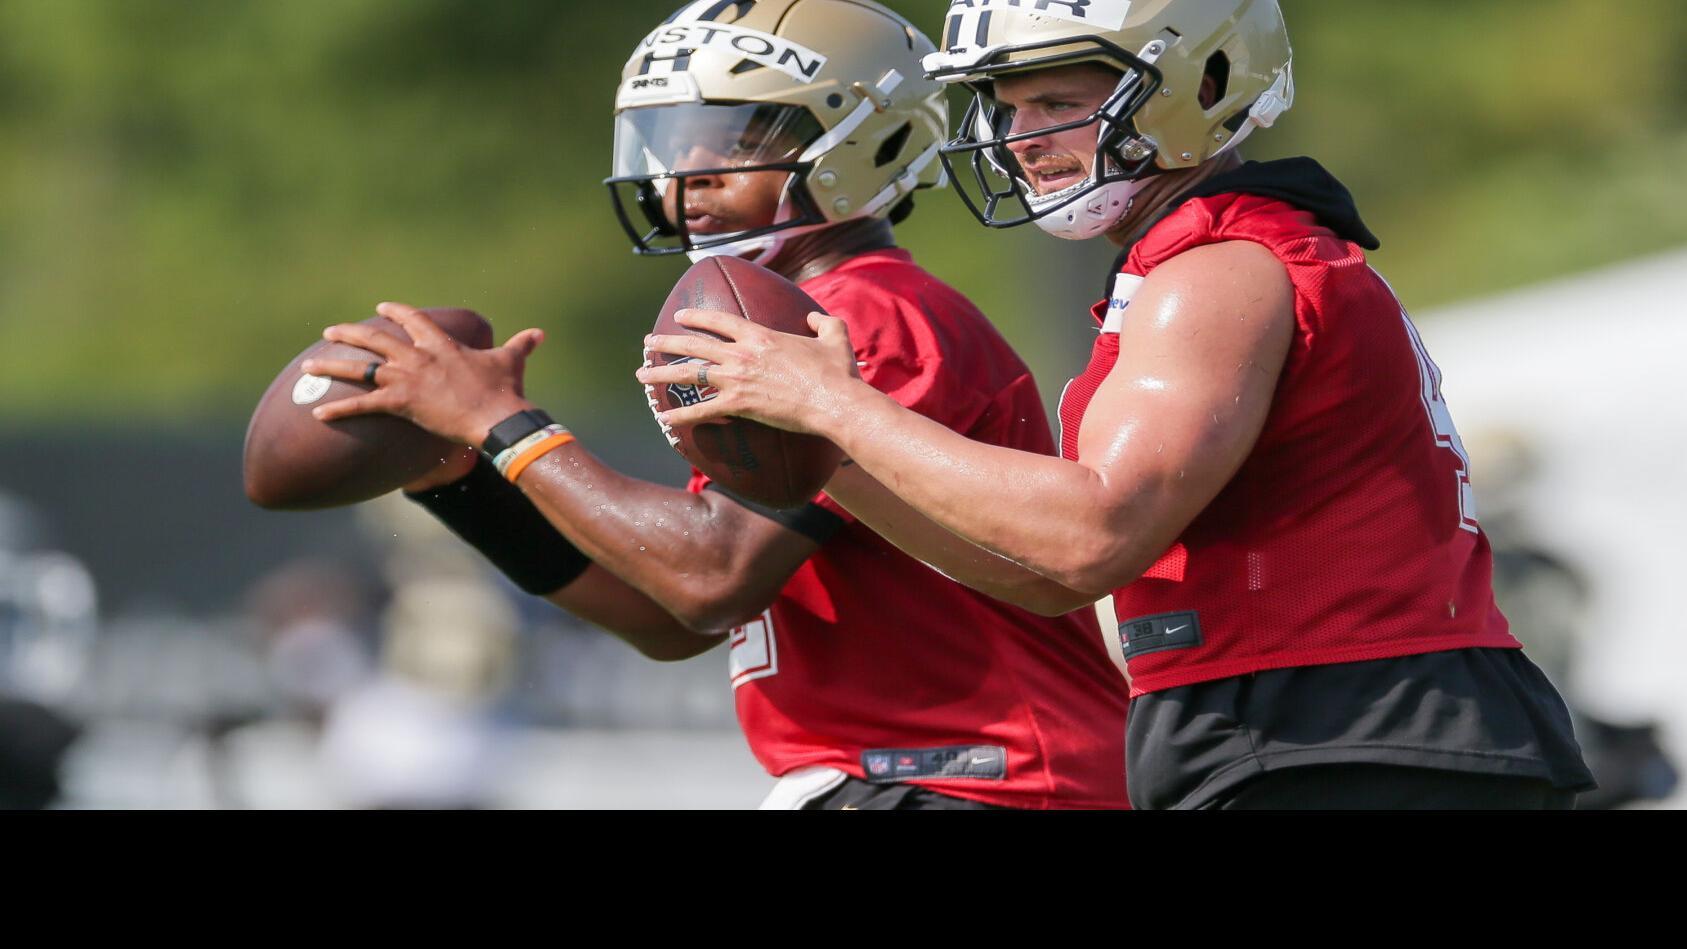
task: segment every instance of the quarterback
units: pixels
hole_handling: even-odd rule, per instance
[[[944,156],[971,210],[990,228],[1033,223],[1059,239],[1105,238],[1122,248],[1092,315],[1099,332],[1088,367],[1062,395],[1061,459],[976,442],[903,410],[855,379],[846,323],[814,315],[818,340],[786,336],[698,311],[679,320],[730,339],[652,337],[649,347],[710,362],[718,399],[666,413],[675,424],[732,414],[832,438],[860,468],[943,529],[1018,565],[1027,575],[1008,598],[1051,614],[1111,592],[1121,621],[1116,640],[1133,678],[1128,753],[1131,801],[1139,807],[1567,807],[1590,782],[1560,696],[1521,652],[1492,596],[1490,550],[1473,502],[1468,461],[1442,393],[1442,380],[1401,304],[1364,256],[1378,246],[1346,189],[1310,158],[1245,164],[1236,148],[1254,130],[1271,126],[1294,102],[1291,48],[1276,0],[954,0],[927,74],[970,90],[973,100]],[[661,384],[673,370],[643,368],[640,378]]]
[[[409,307],[385,303],[380,310],[410,331],[414,346],[343,325],[327,333],[383,355],[379,365],[319,363],[305,369],[353,379],[373,374],[376,390],[322,409],[326,419],[373,411],[398,413],[471,449],[409,489],[420,502],[529,591],[619,635],[652,658],[682,660],[727,641],[738,715],[754,754],[780,781],[768,806],[842,808],[1127,807],[1121,763],[1128,696],[1088,610],[1048,618],[968,588],[925,564],[942,560],[951,574],[1003,597],[1023,578],[1019,567],[926,525],[929,546],[900,551],[828,494],[794,510],[771,510],[722,490],[697,472],[686,490],[639,481],[610,469],[520,394],[524,359],[542,338],[532,329],[492,351],[462,350]],[[755,260],[794,281],[851,328],[863,378],[898,405],[981,443],[1046,456],[1057,450],[1029,371],[977,310],[895,246],[891,226],[911,212],[914,192],[943,183],[944,89],[924,76],[920,59],[936,46],[889,9],[857,0],[700,0],[682,6],[639,44],[625,68],[616,103],[613,191],[618,216],[640,254],[735,255]],[[884,516],[926,523],[870,477],[852,469],[835,479],[834,493]]]

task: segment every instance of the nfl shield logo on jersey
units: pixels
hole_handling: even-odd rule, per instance
[[[671,400],[680,407],[696,405],[711,400],[719,393],[714,386],[698,386],[694,384],[668,384],[667,389]],[[685,364],[706,364],[706,360],[693,357],[687,357],[671,361],[670,366]]]

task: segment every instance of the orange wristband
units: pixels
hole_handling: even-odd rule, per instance
[[[573,434],[567,431],[563,431],[546,438],[524,451],[509,463],[504,473],[505,479],[514,484],[522,473],[534,462],[552,450],[577,440]]]

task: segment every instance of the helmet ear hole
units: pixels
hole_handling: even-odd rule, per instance
[[[1231,75],[1231,65],[1228,55],[1221,50],[1213,54],[1207,61],[1199,94],[1199,103],[1201,108],[1210,110],[1214,105],[1225,99]]]
[[[888,216],[888,220],[893,226],[900,225],[910,217],[914,210],[914,196],[910,194],[904,198],[892,208]]]
[[[903,151],[913,131],[911,123],[905,123],[884,140],[877,151],[874,160],[875,167],[883,167],[897,160]]]

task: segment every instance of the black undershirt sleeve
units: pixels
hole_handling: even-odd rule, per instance
[[[473,471],[457,482],[420,493],[406,493],[406,497],[429,511],[442,523],[478,551],[525,592],[545,597],[574,582],[593,562],[550,523],[521,490],[501,476],[490,461],[482,455]]]

